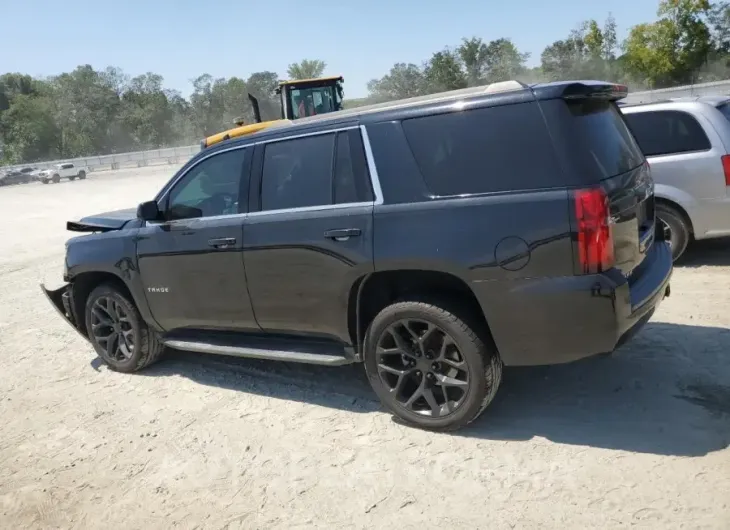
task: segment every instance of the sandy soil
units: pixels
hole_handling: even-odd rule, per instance
[[[92,174],[87,181],[51,185],[29,184],[0,189],[0,210],[5,221],[0,228],[0,298],[0,528],[211,528],[513,528],[730,528],[730,242],[697,245],[674,273],[673,291],[644,332],[613,356],[557,367],[508,370],[497,400],[473,426],[455,435],[433,434],[401,426],[379,407],[359,367],[323,368],[172,353],[151,369],[136,375],[116,374],[101,366],[90,347],[56,315],[37,287],[43,277],[60,283],[66,220],[110,209],[128,207],[151,197],[172,172],[170,167]]]

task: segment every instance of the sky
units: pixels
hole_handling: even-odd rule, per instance
[[[537,66],[544,46],[564,37],[583,20],[594,18],[602,23],[610,11],[616,19],[621,39],[632,25],[655,20],[658,0],[613,0],[609,3],[595,0],[439,0],[368,0],[364,2],[341,0],[275,0],[221,0],[206,2],[199,0],[60,0],[0,0],[0,25],[3,44],[0,48],[0,72],[21,72],[36,76],[56,75],[87,63],[98,69],[116,65],[132,76],[151,71],[163,75],[166,87],[176,89],[187,97],[192,90],[191,80],[204,72],[216,77],[247,77],[251,73],[264,70],[276,71],[283,80],[288,65],[306,58],[326,61],[326,75],[344,75],[346,98],[365,97],[367,81],[384,76],[396,61],[420,64],[444,47],[458,45],[462,38],[476,36],[487,41],[503,37],[510,38],[521,51],[532,53],[528,65]]]

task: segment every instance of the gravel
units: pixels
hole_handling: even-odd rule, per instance
[[[493,528],[729,528],[730,518],[730,242],[697,243],[675,270],[671,293],[644,331],[613,355],[555,367],[507,369],[498,398],[470,428],[451,435],[435,434],[401,426],[379,407],[360,366],[329,368],[169,352],[159,364],[130,376],[109,371],[95,357],[94,351],[54,311],[37,286],[40,281],[59,286],[66,238],[65,221],[106,210],[129,207],[152,197],[175,169],[167,166],[91,174],[86,181],[20,185],[0,189],[0,210],[6,220],[0,228],[0,272],[4,281],[0,296],[0,528],[236,529],[241,528]]]

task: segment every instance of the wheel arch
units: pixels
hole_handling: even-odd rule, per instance
[[[86,329],[85,310],[87,300],[92,291],[97,287],[103,284],[108,284],[112,285],[139,307],[131,291],[122,278],[110,272],[102,271],[90,271],[81,273],[75,276],[71,284],[73,299],[74,310],[77,316],[77,325],[80,332],[88,337],[88,330]]]
[[[451,273],[442,271],[401,269],[380,271],[361,276],[352,286],[348,298],[348,329],[352,345],[361,359],[365,332],[375,316],[385,307],[399,300],[408,298],[412,299],[447,302],[451,305],[455,302],[466,308],[468,315],[462,315],[481,337],[494,345],[493,336],[482,307],[473,291],[464,280]]]
[[[680,189],[662,184],[655,184],[655,202],[672,208],[678,211],[685,219],[692,235],[694,236],[696,224],[695,220],[689,212],[696,201],[690,195]]]
[[[665,206],[675,210],[681,215],[689,228],[690,236],[693,237],[695,232],[693,223],[692,219],[686,209],[680,204],[670,199],[665,198],[661,197],[656,197],[655,200],[656,204]]]

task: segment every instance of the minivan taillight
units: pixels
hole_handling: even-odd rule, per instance
[[[730,186],[730,155],[723,155],[721,158],[723,168],[725,181],[726,186]]]
[[[574,196],[576,217],[577,221],[579,264],[581,271],[585,274],[594,274],[606,271],[614,266],[614,244],[610,219],[609,201],[605,192],[601,189],[586,189],[575,191]]]

